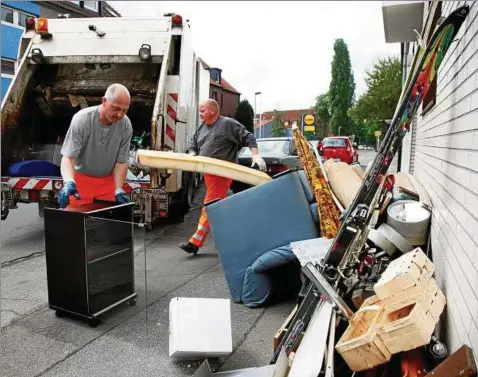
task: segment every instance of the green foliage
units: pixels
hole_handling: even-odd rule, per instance
[[[274,137],[282,137],[286,136],[286,131],[284,127],[284,124],[281,117],[280,113],[275,110],[274,111],[272,119],[272,125],[271,136]]]
[[[337,136],[339,127],[341,127],[341,134],[349,134],[351,124],[348,114],[349,110],[352,106],[354,98],[355,86],[354,78],[350,60],[350,57],[347,45],[343,39],[336,39],[334,46],[334,55],[332,63],[332,79],[330,85],[328,95],[330,116],[330,127],[332,132]]]
[[[372,72],[366,72],[366,78],[367,90],[357,101],[349,113],[360,133],[367,142],[371,143],[374,139],[373,131],[381,130],[383,135],[386,131],[387,127],[385,120],[392,118],[399,100],[401,89],[401,67],[399,59],[393,57],[389,57],[385,59],[379,59],[373,68]]]
[[[236,111],[234,118],[239,122],[244,125],[249,132],[254,133],[254,126],[253,122],[254,112],[253,108],[250,104],[247,99],[245,99],[240,102]]]
[[[327,136],[330,129],[330,121],[331,117],[330,112],[329,93],[323,93],[316,98],[315,111],[317,116],[316,129],[317,136],[322,137]]]

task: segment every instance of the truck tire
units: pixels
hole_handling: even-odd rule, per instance
[[[6,217],[7,219],[9,213],[9,209],[6,207],[2,205],[1,212],[1,221],[6,220]]]
[[[1,219],[2,221],[6,219],[7,218],[9,213],[9,209],[8,207],[4,196],[6,195],[4,193],[2,189],[1,194]]]

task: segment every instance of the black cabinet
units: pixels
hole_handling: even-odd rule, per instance
[[[57,311],[57,315],[72,314],[88,318],[93,325],[99,315],[124,302],[134,303],[136,295],[134,291],[133,210],[133,203],[121,205],[105,202],[97,202],[67,210],[46,208],[44,216],[47,278],[49,307]]]

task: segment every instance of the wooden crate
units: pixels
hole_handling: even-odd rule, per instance
[[[395,295],[399,295],[404,291],[412,287],[424,284],[432,277],[434,270],[434,265],[423,252],[419,247],[391,262],[379,280],[374,286],[374,291],[381,300],[384,300]]]
[[[360,309],[356,312],[351,320],[347,329],[342,336],[335,347],[346,362],[352,371],[357,372],[375,367],[376,366],[387,362],[391,359],[391,354],[377,335],[377,326],[381,319],[384,313],[383,306],[377,304],[371,305],[379,300],[375,295],[366,300]]]
[[[395,304],[408,300],[413,300],[418,299],[423,296],[427,294],[434,294],[438,287],[434,278],[428,279],[420,278],[416,284],[400,291],[397,289],[392,296],[390,296],[381,301],[385,308],[387,308]]]
[[[402,352],[422,346],[429,343],[434,329],[445,306],[445,297],[436,285],[430,285],[428,291],[423,291],[421,295],[389,305],[385,305],[384,313],[377,327],[378,336],[391,354]]]

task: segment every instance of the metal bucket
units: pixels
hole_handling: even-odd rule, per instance
[[[400,200],[390,205],[387,210],[387,224],[393,228],[413,245],[416,246],[420,246],[425,244],[427,240],[427,233],[431,216],[431,212],[421,206],[419,202],[411,200]]]

